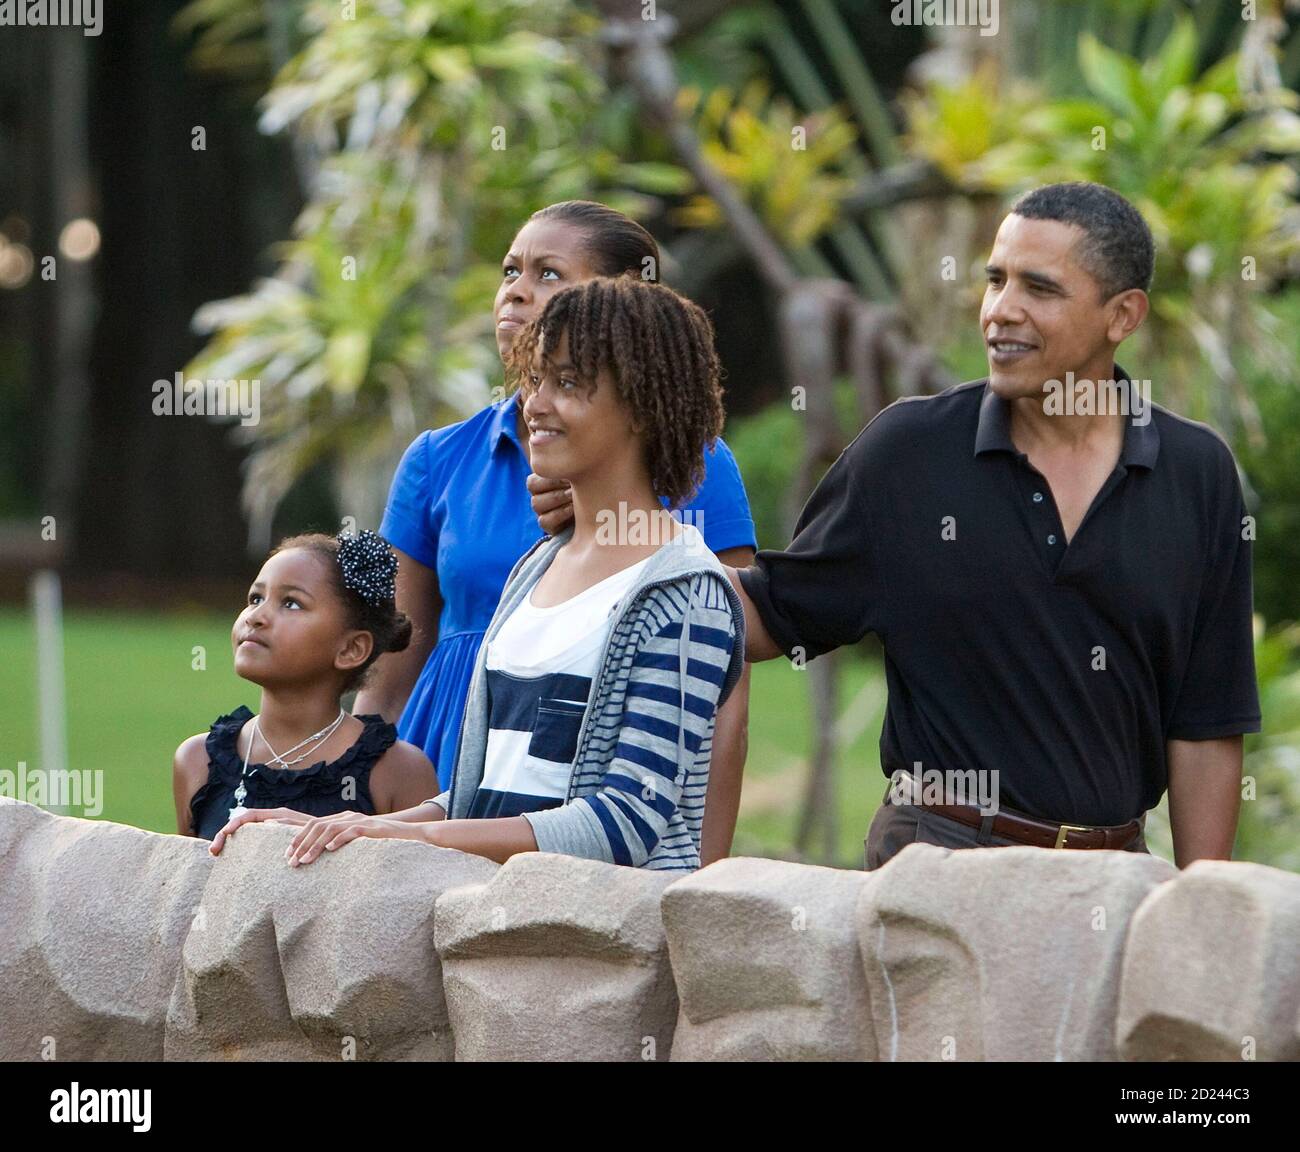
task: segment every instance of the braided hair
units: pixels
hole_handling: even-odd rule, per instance
[[[642,433],[645,459],[655,493],[676,508],[686,503],[697,489],[704,475],[704,452],[721,434],[724,419],[720,365],[714,346],[712,325],[706,313],[697,305],[665,286],[626,275],[588,280],[553,294],[540,314],[520,330],[511,348],[507,368],[511,379],[528,395],[535,355],[552,356],[562,334],[567,331],[570,357],[580,381],[592,387],[602,367],[615,380],[620,398]]]
[[[318,533],[301,534],[284,539],[272,550],[271,555],[294,549],[309,551],[321,561],[334,591],[345,608],[347,628],[371,633],[373,640],[372,650],[366,662],[350,671],[341,691],[348,692],[361,686],[374,662],[384,653],[404,651],[409,645],[414,628],[408,616],[396,608],[395,595],[396,559],[386,541],[375,533],[365,530],[358,535],[344,534],[336,537]]]

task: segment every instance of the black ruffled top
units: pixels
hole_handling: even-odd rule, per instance
[[[245,785],[247,793],[243,806],[250,808],[286,807],[318,817],[349,810],[370,814],[376,813],[369,786],[371,768],[397,739],[396,727],[374,714],[355,717],[365,724],[361,735],[345,752],[332,762],[319,761],[307,768],[276,768],[250,761]],[[209,759],[209,777],[193,796],[190,803],[193,826],[198,836],[210,840],[229,818],[230,809],[236,806],[235,795],[243,769],[243,760],[236,750],[238,733],[254,715],[248,707],[242,705],[232,713],[218,718],[211,726],[205,745]]]

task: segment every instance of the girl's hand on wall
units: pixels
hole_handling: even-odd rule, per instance
[[[211,855],[219,855],[228,836],[232,835],[242,825],[253,822],[273,822],[298,825],[305,824],[314,819],[310,815],[286,808],[272,808],[270,809],[243,809],[236,813],[216,834],[209,849]]]
[[[423,825],[379,816],[371,816],[350,812],[314,819],[297,834],[285,853],[291,867],[309,863],[319,857],[322,851],[333,851],[359,837],[425,840]]]

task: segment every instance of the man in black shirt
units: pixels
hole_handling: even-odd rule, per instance
[[[1230,856],[1239,808],[1243,733],[1260,730],[1252,636],[1250,540],[1254,538],[1231,451],[1214,431],[1150,403],[1150,382],[1132,379],[1114,363],[1115,350],[1145,319],[1154,258],[1151,233],[1135,208],[1113,191],[1090,183],[1041,188],[1021,198],[998,229],[980,318],[989,360],[989,378],[889,405],[847,447],[809,498],[787,551],[760,551],[752,567],[730,573],[745,603],[748,659],[810,659],[875,631],[883,643],[889,698],[881,745],[882,768],[892,782],[867,841],[867,867],[876,867],[912,839],[960,847],[1021,843],[1047,847],[1145,849],[1141,821],[1168,788],[1176,863]]]

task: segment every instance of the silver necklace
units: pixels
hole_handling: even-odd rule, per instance
[[[341,707],[339,714],[331,724],[308,737],[287,751],[291,753],[312,740],[317,740],[316,744],[294,760],[286,762],[271,747],[265,737],[260,731],[259,723],[260,717],[255,718],[247,751],[244,759],[238,786],[234,794],[236,805],[229,810],[231,819],[244,810],[244,801],[247,796],[246,780],[251,776],[248,770],[252,749],[259,735],[270,751],[274,760],[287,765],[299,762],[330,737],[347,715]]]
[[[260,717],[254,720],[254,737],[260,735],[263,742],[271,753],[271,763],[278,763],[283,766],[288,767],[298,763],[305,759],[330,737],[345,718],[345,711],[341,707],[338,716],[329,724],[288,749],[284,756],[276,753],[258,725]],[[313,746],[292,760],[288,760],[284,758],[310,742]]]

